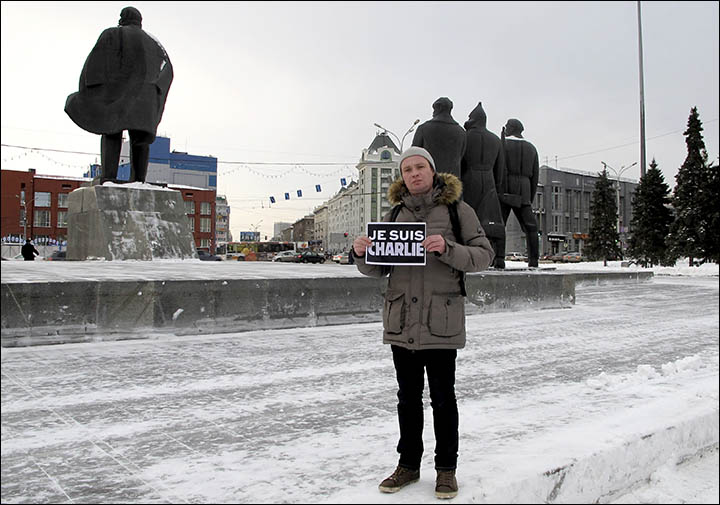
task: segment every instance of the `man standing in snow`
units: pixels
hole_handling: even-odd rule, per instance
[[[454,386],[457,350],[465,346],[464,272],[474,272],[486,269],[493,259],[493,250],[473,209],[461,200],[462,184],[458,178],[448,173],[436,173],[433,157],[422,147],[410,147],[401,156],[399,162],[402,177],[392,184],[388,192],[389,201],[400,208],[398,213],[391,211],[382,220],[387,221],[426,223],[426,236],[422,244],[426,253],[425,265],[386,267],[365,262],[365,252],[373,243],[366,235],[355,238],[352,251],[358,270],[365,275],[376,277],[389,276],[383,311],[383,342],[391,345],[398,386],[398,411],[400,438],[397,447],[399,462],[394,472],[379,485],[380,492],[392,493],[419,479],[421,459],[423,451],[423,403],[424,377],[427,370],[436,439],[435,466],[437,473],[435,492],[438,498],[452,498],[457,495],[458,487],[455,475],[458,455],[458,412]]]
[[[64,110],[76,124],[87,131],[101,135],[101,183],[108,181],[116,182],[122,143],[122,132],[128,129],[130,141],[131,181],[145,182],[149,160],[149,147],[155,139],[157,128],[161,120],[170,86],[173,79],[173,69],[166,52],[157,40],[142,29],[142,16],[135,7],[124,7],[120,14],[119,26],[104,30],[87,58],[80,77],[79,91],[68,96]]]

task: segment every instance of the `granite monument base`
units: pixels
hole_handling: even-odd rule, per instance
[[[90,259],[121,260],[184,259],[197,257],[196,248],[181,192],[153,185],[136,183],[132,186],[109,184],[78,188],[70,193],[68,199],[68,237],[67,260],[83,260]]]

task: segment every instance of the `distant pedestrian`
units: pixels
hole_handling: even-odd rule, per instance
[[[21,252],[25,261],[34,261],[36,255],[40,254],[39,252],[31,242],[32,241],[28,238],[25,243],[21,248]]]
[[[388,200],[399,207],[395,222],[422,222],[426,224],[426,237],[422,244],[426,253],[426,265],[386,267],[365,262],[366,249],[373,244],[369,237],[361,236],[354,240],[352,251],[358,270],[367,276],[380,277],[389,274],[383,313],[383,342],[391,347],[398,385],[398,414],[400,433],[397,451],[400,455],[398,465],[393,474],[378,485],[381,492],[392,493],[419,479],[423,444],[423,403],[424,377],[427,372],[434,423],[436,484],[435,493],[438,498],[454,498],[458,491],[456,476],[459,437],[455,379],[457,349],[463,348],[466,340],[464,300],[464,272],[474,272],[486,269],[492,262],[494,253],[474,210],[461,200],[462,182],[451,173],[436,173],[433,157],[422,147],[410,147],[400,156],[399,164],[402,178],[393,183],[388,192]],[[394,214],[392,210],[384,216],[384,221],[391,222]]]

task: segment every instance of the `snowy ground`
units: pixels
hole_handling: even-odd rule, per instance
[[[432,418],[426,407],[425,453],[421,481],[394,495],[379,494],[377,485],[396,465],[395,383],[389,348],[380,343],[381,325],[363,324],[190,337],[159,337],[150,340],[2,349],[2,502],[259,503],[433,503]],[[462,425],[458,478],[461,488],[455,503],[605,502],[624,503],[718,503],[718,265],[705,265],[684,275],[682,265],[646,283],[579,287],[574,308],[468,316],[468,347],[458,353],[457,391]],[[249,275],[267,275],[275,266],[198,262],[183,262],[183,278],[236,266]],[[278,265],[278,270],[326,275],[334,271],[352,275],[353,266],[327,265]],[[38,262],[26,271],[64,276],[78,263]],[[558,489],[547,489],[545,471],[575,469]],[[715,446],[700,453],[687,448],[708,437]],[[104,277],[109,261],[101,267],[86,266],[85,275]],[[176,261],[155,268],[155,276],[178,270]],[[21,275],[26,267],[7,269],[4,261],[2,277]],[[603,483],[624,481],[627,489],[609,491]],[[555,265],[559,268],[595,268],[599,265]]]

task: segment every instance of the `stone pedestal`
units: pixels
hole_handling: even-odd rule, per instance
[[[68,199],[68,237],[67,260],[99,259],[118,260],[188,259],[197,257],[195,244],[181,192],[147,184],[121,185],[107,184],[78,188],[70,193]]]

